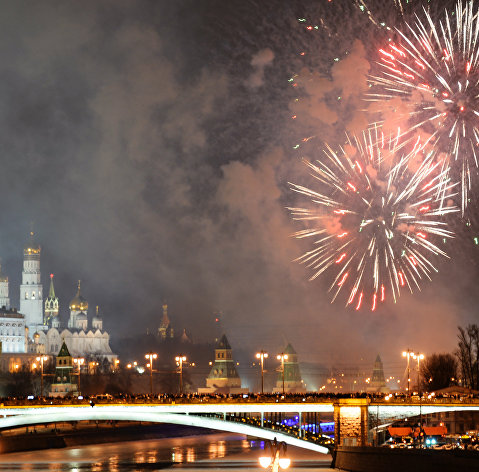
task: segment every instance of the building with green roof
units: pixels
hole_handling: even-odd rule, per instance
[[[50,392],[50,396],[57,397],[61,397],[78,394],[78,389],[76,381],[74,379],[74,367],[73,358],[71,355],[65,342],[63,342],[60,350],[56,358],[56,367],[54,377],[54,381],[51,386]]]
[[[383,364],[379,354],[378,354],[375,361],[371,378],[368,386],[366,391],[372,393],[388,393],[389,389],[386,385],[386,383],[383,368]]]
[[[206,380],[206,388],[202,388],[198,389],[199,393],[247,393],[248,390],[241,388],[241,380],[236,369],[235,362],[232,355],[232,349],[226,336],[224,334],[217,343],[215,350],[215,361]]]
[[[298,357],[296,352],[289,342],[282,354],[285,356],[284,363],[284,389],[285,393],[305,392],[304,384],[302,379],[298,361]],[[283,376],[282,365],[280,365],[278,369],[278,376],[276,381],[276,385],[274,389],[274,393],[282,393],[283,389]]]

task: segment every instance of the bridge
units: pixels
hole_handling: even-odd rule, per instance
[[[67,400],[59,402],[32,401],[1,403],[0,408],[0,430],[43,424],[64,422],[112,420],[178,424],[229,432],[270,440],[275,438],[290,445],[326,454],[330,452],[333,443],[321,434],[320,423],[321,413],[334,417],[335,433],[334,444],[339,445],[367,445],[371,443],[374,428],[402,418],[407,418],[444,411],[479,410],[479,400],[467,400],[436,399],[425,401],[405,399],[395,400],[360,398],[310,398],[306,396],[292,399],[284,398],[258,397],[253,401],[249,399],[180,398],[168,401],[110,401],[92,406],[87,401]],[[294,422],[288,426],[287,419],[293,418]]]

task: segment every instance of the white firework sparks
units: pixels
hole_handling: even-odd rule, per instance
[[[376,88],[369,98],[374,101],[388,101],[394,98],[400,98],[404,106],[395,107],[395,119],[406,124],[403,135],[410,136],[417,131],[424,131],[435,144],[438,151],[452,155],[451,167],[454,173],[460,176],[462,193],[461,197],[463,213],[467,204],[468,192],[471,188],[471,172],[478,168],[479,122],[479,12],[472,1],[465,4],[458,2],[453,15],[445,12],[443,20],[436,24],[425,9],[423,19],[417,16],[414,25],[407,24],[406,32],[398,31],[401,40],[397,43],[391,43],[379,50],[381,59],[381,72],[370,79]]]
[[[318,190],[295,184],[290,184],[292,190],[309,198],[312,205],[301,208],[289,208],[294,219],[302,221],[308,227],[295,233],[296,238],[313,238],[313,248],[297,259],[312,269],[311,281],[324,273],[333,279],[330,288],[333,302],[341,292],[346,292],[347,305],[353,305],[358,311],[365,303],[374,311],[379,303],[384,301],[389,292],[395,302],[404,286],[411,291],[425,278],[429,279],[436,270],[433,260],[439,256],[447,256],[441,247],[446,238],[454,237],[442,219],[443,214],[459,211],[455,206],[443,206],[454,186],[449,183],[448,168],[435,159],[434,153],[423,156],[424,148],[414,150],[415,155],[397,156],[398,141],[391,141],[383,145],[376,135],[364,134],[362,139],[355,138],[337,152],[327,145],[324,159],[315,163],[307,163]],[[411,172],[407,166],[418,161],[418,168]]]

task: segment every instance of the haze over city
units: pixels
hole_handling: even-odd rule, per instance
[[[450,259],[439,262],[439,273],[413,294],[404,293],[396,303],[390,300],[373,313],[346,308],[339,301],[331,305],[328,279],[309,280],[308,268],[294,262],[308,247],[291,236],[298,228],[286,209],[295,201],[287,182],[305,183],[307,175],[300,159],[320,154],[323,144],[367,124],[362,96],[367,86],[369,40],[371,32],[367,19],[345,2],[314,2],[201,1],[171,2],[5,2],[0,19],[1,82],[0,133],[3,190],[0,239],[2,270],[10,279],[12,304],[17,307],[23,247],[33,222],[38,243],[42,246],[42,273],[44,288],[53,272],[63,318],[79,278],[90,306],[101,305],[106,329],[116,340],[157,327],[163,301],[167,301],[171,320],[180,331],[184,326],[196,341],[210,341],[215,312],[222,312],[222,323],[233,348],[278,350],[287,341],[293,343],[301,361],[371,364],[379,351],[386,365],[401,362],[400,353],[408,346],[426,352],[451,352],[455,349],[457,328],[477,319],[477,247],[472,240],[477,231],[474,201],[468,208],[472,225],[447,244]],[[352,14],[355,21],[307,35],[297,18],[333,19]],[[298,94],[287,79],[300,73],[301,105],[294,105]],[[309,146],[294,148],[304,137],[315,136]],[[332,90],[343,98],[332,103],[328,94]]]

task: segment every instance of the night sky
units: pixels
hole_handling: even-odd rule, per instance
[[[104,315],[104,326],[116,340],[157,327],[165,300],[177,332],[186,327],[196,341],[210,341],[215,312],[219,312],[231,344],[253,353],[262,348],[278,353],[289,340],[303,361],[354,363],[361,358],[372,363],[379,352],[387,365],[399,362],[402,349],[410,348],[427,353],[452,351],[455,347],[457,327],[477,320],[478,247],[471,241],[477,230],[474,201],[469,210],[472,226],[456,223],[459,236],[447,245],[451,259],[439,263],[440,273],[418,293],[402,296],[397,304],[387,303],[375,312],[346,310],[341,303],[331,305],[327,279],[308,282],[308,269],[292,261],[308,247],[290,236],[298,229],[286,210],[294,198],[287,182],[306,183],[308,177],[300,158],[319,155],[323,142],[339,144],[346,131],[361,131],[368,123],[363,96],[377,46],[385,37],[351,1],[199,0],[43,2],[1,1],[0,30],[0,137],[2,195],[0,217],[0,254],[4,273],[9,276],[12,304],[17,307],[23,250],[32,221],[42,250],[42,275],[45,295],[48,291],[48,274],[53,272],[64,320],[79,278],[91,308],[99,304]],[[390,22],[398,17],[390,0],[380,8]],[[320,27],[308,32],[298,17]],[[293,149],[305,137],[316,136],[305,146]],[[297,89],[287,80],[298,73]]]

